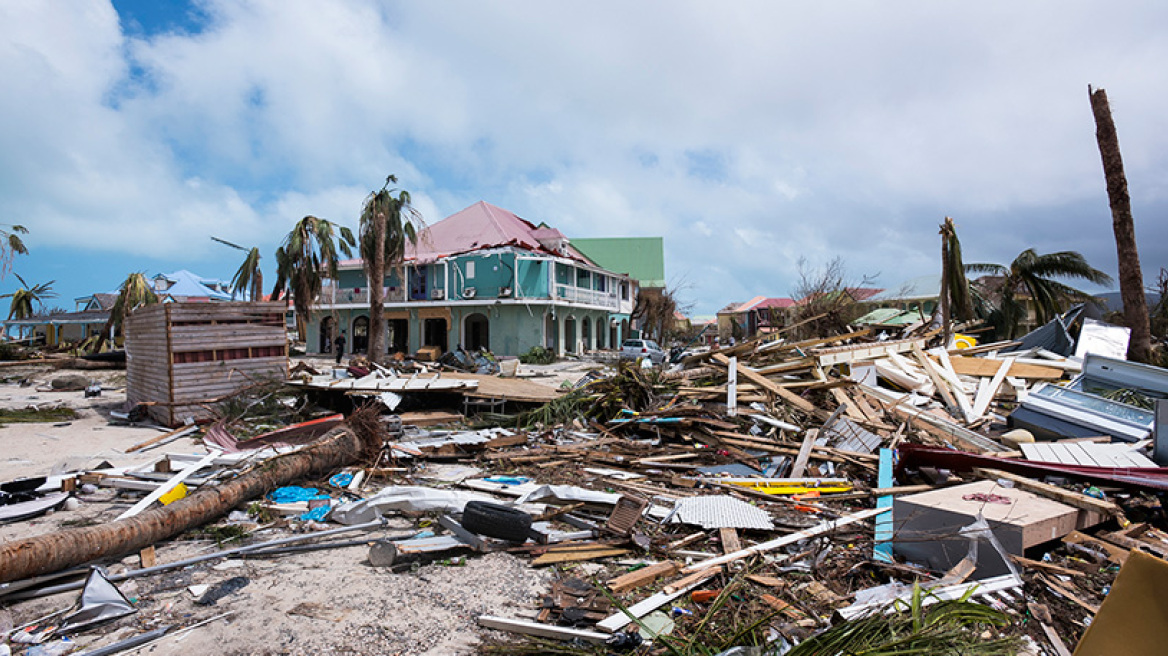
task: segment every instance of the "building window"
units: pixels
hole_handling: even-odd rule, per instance
[[[473,260],[466,263],[465,277],[469,280],[475,278],[475,263]]]

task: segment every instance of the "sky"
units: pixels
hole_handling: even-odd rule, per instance
[[[482,199],[575,237],[663,236],[667,281],[692,314],[711,314],[731,302],[796,293],[802,268],[814,272],[839,257],[851,282],[895,289],[905,280],[939,272],[939,223],[953,216],[967,262],[1007,263],[1023,250],[1081,252],[1092,265],[1116,276],[1115,246],[1087,85],[1108,92],[1125,162],[1145,280],[1152,283],[1168,258],[1168,4],[1156,1],[947,2],[939,0],[800,2],[777,0],[615,2],[298,0],[0,0],[0,224],[24,224],[29,255],[17,256],[12,269],[31,284],[55,280],[53,305],[72,310],[76,296],[114,290],[129,273],[186,270],[229,280],[245,255],[213,241],[212,236],[262,250],[266,281],[274,281],[274,250],[294,223],[308,213],[355,227],[363,199],[393,173],[430,224]],[[20,285],[11,273],[0,282],[0,294]]]

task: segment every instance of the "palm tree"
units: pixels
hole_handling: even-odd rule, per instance
[[[1096,135],[1105,175],[1105,180],[1113,222],[1113,231],[1116,239],[1121,296],[1124,309],[1124,319],[1131,331],[1127,357],[1135,362],[1149,363],[1151,346],[1150,323],[1145,290],[1136,241],[1130,197],[1122,160],[1117,133],[1112,117],[1106,92],[1102,89],[1093,90],[1089,84],[1088,91],[1097,128]]]
[[[324,219],[309,215],[297,222],[276,252],[277,268],[277,279],[272,292],[272,300],[278,300],[286,292],[291,294],[297,318],[297,326],[301,339],[305,339],[307,322],[311,305],[321,291],[324,277],[336,279],[340,252],[350,258],[356,241],[351,230]]]
[[[388,270],[400,272],[407,244],[416,244],[417,238],[415,222],[421,223],[421,215],[412,207],[409,193],[404,190],[389,189],[389,184],[398,182],[394,175],[389,175],[382,189],[371,193],[366,199],[360,218],[360,250],[365,271],[370,281],[370,316],[368,357],[375,362],[381,361],[386,353],[383,290],[385,276]]]
[[[258,248],[254,247],[250,250],[238,245],[216,237],[212,236],[212,240],[247,253],[243,262],[231,280],[233,301],[242,289],[247,291],[243,295],[247,300],[256,301],[263,300],[262,290],[263,286],[262,271],[260,265],[261,254]]]
[[[159,299],[142,271],[130,274],[120,287],[118,296],[110,311],[110,315],[104,328],[99,335],[92,349],[94,353],[100,352],[109,336],[121,330],[125,320],[133,311],[142,306],[158,303]]]
[[[1009,266],[994,264],[971,264],[966,266],[967,271],[995,275],[1001,278],[998,307],[991,319],[1003,337],[1012,339],[1026,314],[1026,308],[1018,297],[1020,291],[1028,294],[1035,308],[1038,325],[1046,323],[1062,310],[1065,302],[1069,300],[1084,300],[1091,298],[1089,294],[1059,282],[1054,278],[1066,278],[1087,281],[1099,285],[1108,284],[1112,281],[1109,275],[1090,266],[1079,252],[1067,251],[1039,255],[1032,249],[1027,249],[1017,256]]]
[[[31,317],[34,313],[34,304],[43,309],[44,299],[54,298],[58,295],[52,291],[52,286],[56,281],[30,286],[19,274],[14,274],[21,284],[21,288],[12,293],[0,295],[0,298],[12,298],[8,319],[25,319]]]
[[[28,229],[19,224],[5,225],[7,229],[0,227],[0,281],[4,278],[9,271],[14,257],[19,254],[28,254],[28,250],[19,235],[28,233]]]

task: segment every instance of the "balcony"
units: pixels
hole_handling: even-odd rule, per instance
[[[316,304],[320,307],[351,305],[369,305],[369,288],[351,289],[341,289],[330,286],[324,286],[318,298]],[[404,302],[405,298],[405,290],[400,288],[393,290],[386,288],[384,291],[383,302],[388,303]]]
[[[571,302],[602,307],[616,310],[620,304],[616,294],[602,291],[580,288],[568,285],[556,284],[554,288],[554,298]]]

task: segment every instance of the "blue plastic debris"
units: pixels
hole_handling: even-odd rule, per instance
[[[288,503],[305,502],[317,499],[331,499],[329,495],[320,493],[316,488],[307,488],[295,486],[279,487],[268,495],[268,499],[275,503],[279,503],[283,504]]]
[[[351,484],[354,478],[353,474],[349,473],[339,473],[329,478],[329,484],[335,487],[344,488]]]

